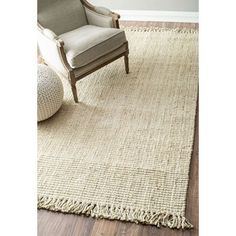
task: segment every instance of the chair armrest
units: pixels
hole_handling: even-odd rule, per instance
[[[100,14],[104,15],[111,16],[112,12],[113,11],[111,11],[107,8],[98,6],[94,6],[94,11]]]
[[[100,14],[112,17],[114,21],[118,21],[120,19],[120,15],[114,12],[113,12],[107,8],[98,6],[94,6],[95,13],[96,12]]]
[[[65,55],[64,46],[63,48],[64,43],[54,32],[48,29],[43,28],[39,23],[38,26],[38,46],[39,52],[41,56],[45,62],[47,64],[53,69],[60,74],[67,77],[68,73],[72,71],[72,69],[69,65]]]
[[[112,16],[114,18],[119,19],[120,17],[120,15],[114,12],[113,12],[107,8],[98,6],[94,6],[94,11],[98,13],[103,15]]]
[[[49,29],[45,28],[38,23],[38,31],[45,37],[50,40],[54,43],[59,47],[65,46],[64,45],[64,44],[63,40],[58,37],[54,32]]]
[[[96,6],[94,6],[85,0],[81,0],[81,1],[85,8],[85,10],[89,24],[104,27],[119,28],[119,21],[120,15],[116,13],[115,13],[104,7]]]

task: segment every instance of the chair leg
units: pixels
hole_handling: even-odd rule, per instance
[[[130,73],[129,72],[129,60],[128,55],[126,55],[124,56],[125,68],[126,74]]]
[[[73,95],[73,96],[75,103],[78,103],[77,91],[76,86],[76,81],[74,73],[70,72],[69,74],[69,78],[70,82]]]
[[[77,91],[76,86],[75,84],[71,84],[71,85],[73,96],[75,103],[78,103]]]

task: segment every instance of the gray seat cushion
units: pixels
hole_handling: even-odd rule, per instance
[[[118,48],[126,42],[126,37],[124,31],[120,29],[110,28],[106,28],[90,25],[86,25],[79,28],[63,34],[59,36],[65,43],[64,47],[66,55],[68,62],[72,68],[78,68],[86,65],[94,61],[100,57]]]

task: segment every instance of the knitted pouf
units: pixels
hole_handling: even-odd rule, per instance
[[[59,109],[61,107],[64,93],[62,83],[60,79],[56,73],[46,65],[38,64],[38,68],[37,89],[37,117],[38,121],[41,121],[46,119],[50,117],[56,113]]]

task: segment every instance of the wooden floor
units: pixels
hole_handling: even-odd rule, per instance
[[[101,220],[97,220],[90,217],[81,216],[70,214],[57,213],[44,210],[38,210],[38,236],[155,236],[198,236],[198,160],[198,111],[197,111],[195,127],[194,143],[190,171],[190,178],[187,196],[186,216],[194,226],[194,229],[188,230],[173,230],[163,227],[159,229],[157,227],[118,221]],[[175,28],[190,28],[197,29],[199,24],[173,23],[141,22],[122,22],[122,24],[128,26],[128,25],[155,26]]]

